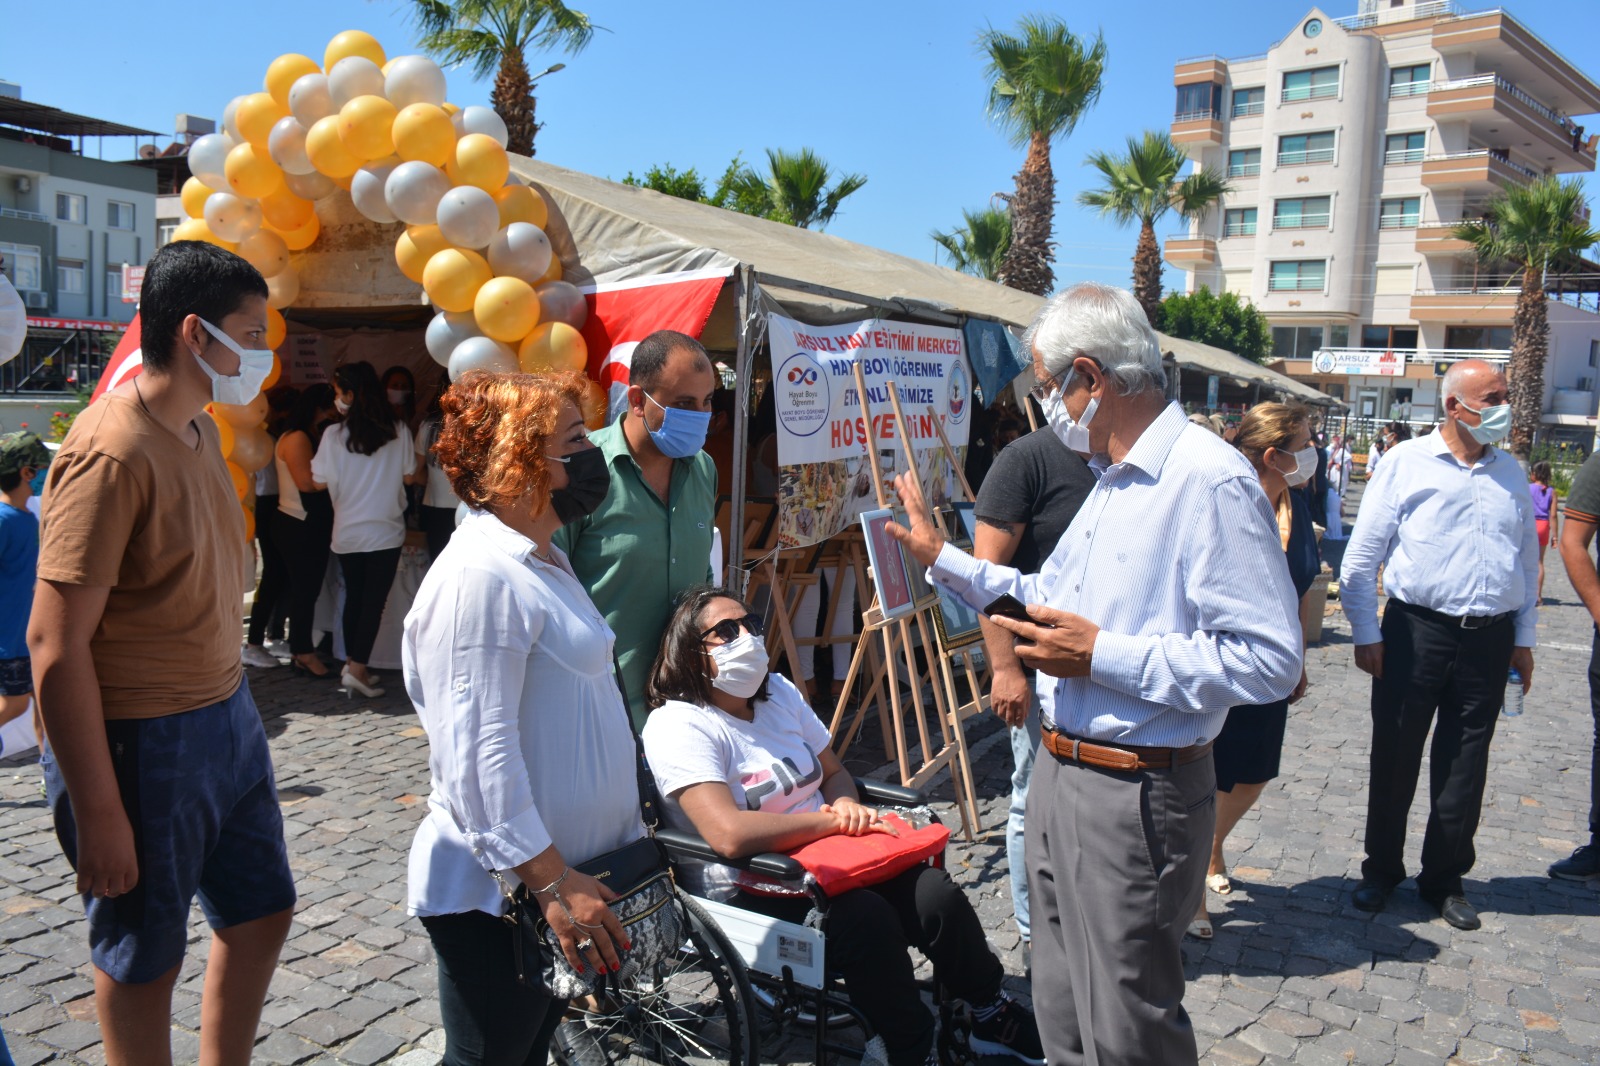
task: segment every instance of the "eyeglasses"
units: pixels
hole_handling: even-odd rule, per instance
[[[759,639],[764,633],[764,623],[762,618],[755,614],[748,614],[740,618],[724,619],[700,634],[701,641],[715,634],[723,643],[730,643],[737,639],[742,630]]]
[[[1057,386],[1057,375],[1053,375],[1044,381],[1037,383],[1029,389],[1029,394],[1041,407],[1052,390],[1052,386]]]

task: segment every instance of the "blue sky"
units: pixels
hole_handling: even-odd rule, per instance
[[[986,23],[1008,27],[1024,12],[1053,9],[1038,4],[933,0],[810,0],[806,3],[613,0],[570,0],[606,30],[578,57],[530,55],[535,72],[558,60],[569,64],[540,85],[538,156],[556,164],[612,178],[664,161],[714,178],[737,151],[759,162],[766,147],[813,147],[838,168],[867,174],[868,185],[848,200],[829,233],[919,258],[933,258],[929,229],[953,226],[963,207],[978,207],[1009,187],[1023,155],[985,121],[982,67],[973,38]],[[404,3],[394,0],[302,0],[237,4],[168,0],[142,7],[100,0],[8,4],[0,44],[0,77],[23,84],[25,98],[157,130],[168,130],[178,111],[218,117],[231,96],[257,90],[268,62],[283,51],[320,56],[329,36],[354,27],[377,35],[391,56],[416,51]],[[1135,233],[1101,221],[1072,201],[1091,178],[1081,160],[1093,149],[1119,149],[1127,135],[1170,123],[1173,61],[1196,54],[1259,54],[1292,28],[1312,5],[1294,0],[1226,0],[1207,4],[1166,0],[1069,1],[1053,7],[1080,34],[1104,32],[1110,49],[1101,102],[1053,152],[1060,201],[1056,218],[1058,284],[1085,278],[1127,284]],[[1507,10],[1592,76],[1600,76],[1600,34],[1593,33],[1594,0],[1512,0]],[[452,101],[486,104],[489,85],[449,71]],[[1354,13],[1355,0],[1327,5],[1333,18]]]

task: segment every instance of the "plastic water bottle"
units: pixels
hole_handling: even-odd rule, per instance
[[[1524,696],[1520,672],[1513,666],[1509,672],[1502,712],[1505,717],[1516,717],[1522,715]]]

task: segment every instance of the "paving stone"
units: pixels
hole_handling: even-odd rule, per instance
[[[403,1042],[391,1035],[380,1030],[370,1029],[338,1051],[340,1060],[359,1066],[369,1066],[383,1061],[391,1056],[403,1046]]]

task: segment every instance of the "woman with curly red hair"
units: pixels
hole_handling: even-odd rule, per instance
[[[613,670],[613,634],[550,539],[564,524],[593,511],[608,493],[609,473],[601,452],[588,441],[580,408],[585,392],[579,376],[468,373],[445,393],[436,457],[470,512],[428,571],[404,624],[404,683],[429,738],[432,792],[409,856],[408,912],[422,919],[436,950],[447,1065],[544,1062],[552,1038],[565,1047],[586,1037],[581,1022],[558,1028],[566,1003],[517,982],[497,875],[532,892],[574,967],[605,972],[618,967],[626,936],[607,904],[613,893],[572,867],[644,836],[634,785],[635,742]]]

